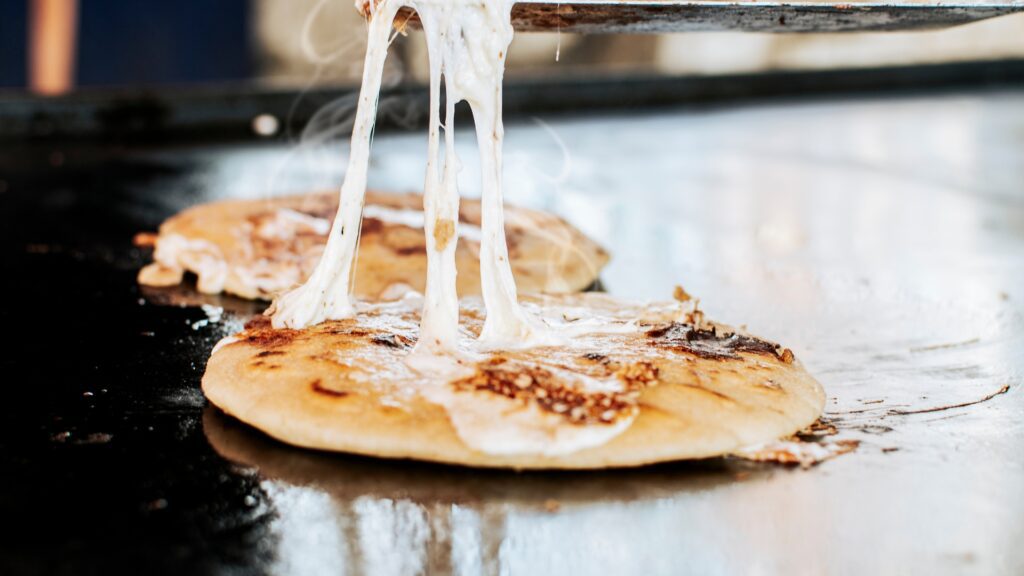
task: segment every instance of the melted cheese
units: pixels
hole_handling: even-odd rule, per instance
[[[351,141],[351,149],[345,179],[341,189],[339,206],[324,253],[309,279],[302,285],[278,298],[271,307],[274,328],[302,328],[330,319],[341,319],[351,316],[355,311],[351,294],[365,193],[371,139],[392,21],[402,4],[385,0],[373,8],[374,14],[369,23],[367,51]]]
[[[423,216],[428,262],[426,289],[422,297],[420,336],[407,364],[418,372],[431,375],[438,385],[422,394],[446,408],[459,435],[473,448],[490,453],[563,454],[604,443],[624,430],[629,420],[614,425],[578,426],[537,410],[509,412],[504,400],[482,401],[478,397],[452,392],[447,384],[464,370],[465,363],[488,351],[565,343],[585,332],[635,330],[633,324],[596,318],[582,322],[545,321],[519,304],[505,237],[502,191],[502,83],[505,59],[513,34],[510,16],[512,0],[383,0],[370,6],[368,46],[352,138],[351,153],[336,218],[323,256],[307,283],[279,298],[271,308],[273,327],[303,328],[326,320],[349,317],[359,311],[351,296],[373,123],[392,22],[399,8],[407,5],[418,13],[427,42],[430,78],[430,111]],[[454,148],[454,108],[462,100],[470,105],[475,125],[482,179],[482,221],[479,233],[481,289],[487,315],[480,336],[475,342],[460,342],[455,252],[459,230],[458,160]],[[443,78],[445,91],[444,155],[441,151],[440,92]],[[387,214],[392,218],[408,218],[409,214]]]
[[[430,60],[430,117],[424,201],[424,225],[429,258],[419,350],[435,352],[458,351],[458,297],[456,292],[455,241],[459,232],[456,178],[458,161],[454,151],[454,107],[457,102],[466,101],[472,109],[476,130],[482,176],[482,229],[480,233],[481,288],[488,315],[478,345],[481,349],[498,349],[555,343],[561,340],[542,322],[525,312],[519,305],[505,237],[501,182],[503,129],[501,114],[501,91],[505,57],[513,35],[510,18],[511,0],[384,0],[371,6],[367,53],[352,139],[352,148],[337,215],[323,256],[307,282],[279,298],[271,309],[274,327],[302,328],[325,320],[346,318],[355,313],[351,293],[374,118],[392,19],[403,5],[416,9],[422,22]],[[443,76],[446,94],[444,158],[440,153],[440,89]]]
[[[460,438],[470,447],[484,453],[498,455],[516,455],[533,454],[551,457],[563,455],[604,444],[627,429],[635,419],[635,415],[624,417],[611,424],[591,425],[576,425],[567,423],[563,416],[545,412],[531,404],[511,411],[507,399],[486,395],[455,392],[445,387],[434,387],[425,391],[425,398],[446,408],[453,426]]]
[[[422,210],[399,209],[373,204],[364,206],[363,217],[377,220],[382,222],[414,228],[425,229],[425,214]],[[462,238],[479,243],[482,236],[482,231],[479,226],[463,222],[458,222],[458,238]]]

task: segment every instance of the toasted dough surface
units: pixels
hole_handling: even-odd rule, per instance
[[[410,368],[405,361],[418,336],[418,309],[413,305],[381,305],[352,319],[328,322],[302,330],[273,330],[261,318],[218,348],[209,360],[202,387],[212,404],[275,438],[299,446],[391,458],[407,458],[481,467],[556,469],[625,467],[672,460],[710,457],[788,435],[812,423],[822,413],[825,392],[786,349],[691,315],[683,321],[647,306],[624,304],[602,294],[578,294],[526,300],[526,305],[549,316],[558,314],[571,321],[597,316],[623,323],[640,317],[637,330],[574,337],[571,345],[495,353],[471,366],[478,378],[439,382]],[[604,444],[560,455],[487,453],[470,447],[455,429],[449,409],[427,399],[424,387],[440,385],[472,402],[507,402],[508,414],[542,405],[560,382],[554,377],[543,394],[503,394],[503,388],[471,385],[494,364],[512,370],[510,382],[522,371],[533,374],[559,372],[623,378],[631,391],[605,403],[613,410],[610,419],[602,412],[562,410],[549,402],[543,409],[565,419],[565,426],[605,426],[627,412],[634,419],[624,431]],[[479,332],[484,312],[476,301],[463,301],[462,324],[467,337]]]
[[[231,200],[200,205],[184,211],[162,223],[156,242],[153,263],[139,271],[139,283],[150,286],[172,286],[181,282],[185,271],[196,274],[198,290],[207,293],[224,292],[249,299],[271,299],[277,294],[301,283],[309,276],[322,254],[339,199],[335,192],[255,200]],[[506,231],[512,268],[518,285],[526,292],[565,293],[581,290],[593,283],[609,258],[606,251],[560,218],[542,212],[508,206],[506,210]],[[422,292],[426,276],[426,256],[422,217],[422,196],[417,194],[390,194],[367,191],[357,265],[355,294],[375,298],[389,287],[400,283]],[[460,236],[456,254],[458,293],[479,294],[479,251],[480,201],[462,199],[460,211]]]

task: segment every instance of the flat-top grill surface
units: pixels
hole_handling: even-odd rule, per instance
[[[1024,92],[985,92],[926,97],[774,105],[697,113],[683,111],[553,120],[546,127],[510,120],[507,126],[507,199],[562,213],[612,250],[614,260],[603,276],[608,291],[626,298],[666,298],[678,282],[700,298],[711,317],[740,324],[792,348],[830,393],[826,417],[840,431],[835,438],[861,441],[856,451],[806,471],[723,459],[603,473],[557,474],[487,472],[308,452],[279,444],[207,407],[198,386],[209,349],[259,307],[219,297],[190,300],[227,307],[223,320],[213,320],[179,293],[141,292],[133,280],[146,255],[131,246],[131,235],[194,203],[230,196],[256,196],[336,185],[341,149],[292,151],[284,144],[180,146],[128,153],[115,147],[10,146],[3,153],[0,198],[5,398],[0,407],[0,516],[0,571],[5,574],[216,573],[332,574],[437,572],[538,574],[779,573],[1021,573],[1024,569],[1024,381]],[[421,184],[425,136],[421,132],[376,137],[371,184],[404,191]],[[473,186],[471,135],[462,135],[467,194]]]

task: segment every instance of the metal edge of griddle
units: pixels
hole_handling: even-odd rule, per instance
[[[1024,87],[1024,59],[815,71],[781,71],[705,76],[661,76],[648,73],[610,75],[605,73],[505,79],[503,110],[508,118],[555,114],[575,114],[621,110],[632,112],[669,107],[718,106],[767,100],[915,93],[970,88],[1018,89]],[[273,115],[285,125],[275,139],[300,132],[303,125],[323,106],[354,95],[354,87],[319,88],[307,91],[271,90],[245,85],[174,88],[84,90],[61,97],[36,97],[22,92],[0,91],[0,142],[8,146],[33,142],[60,144],[78,140],[141,143],[212,141],[233,141],[264,138],[253,133],[253,119],[260,115]],[[428,94],[423,86],[412,84],[388,88],[382,93],[378,129],[411,129],[425,126]]]
[[[1017,0],[993,3],[914,3],[730,2],[631,1],[579,0],[566,2],[536,1],[517,2],[512,9],[513,26],[520,31],[558,31],[574,33],[630,33],[634,34],[714,31],[734,31],[780,33],[887,31],[940,29],[1024,11],[1024,2]],[[396,21],[418,26],[417,17],[407,8]]]

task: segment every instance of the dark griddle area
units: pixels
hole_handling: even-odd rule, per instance
[[[59,152],[19,147],[17,171],[3,173],[4,193],[0,194],[3,282],[0,317],[9,330],[2,354],[7,392],[2,411],[0,506],[5,514],[0,569],[4,574],[198,573],[224,567],[247,567],[259,562],[265,512],[244,504],[245,497],[257,492],[258,480],[234,469],[209,448],[198,421],[204,404],[197,382],[215,334],[191,330],[190,323],[206,316],[198,309],[146,305],[133,279],[144,257],[130,242],[136,231],[153,229],[169,211],[190,204],[190,194],[178,184],[189,167],[121,157],[124,152],[92,148]],[[53,154],[65,154],[60,166],[54,166]]]

